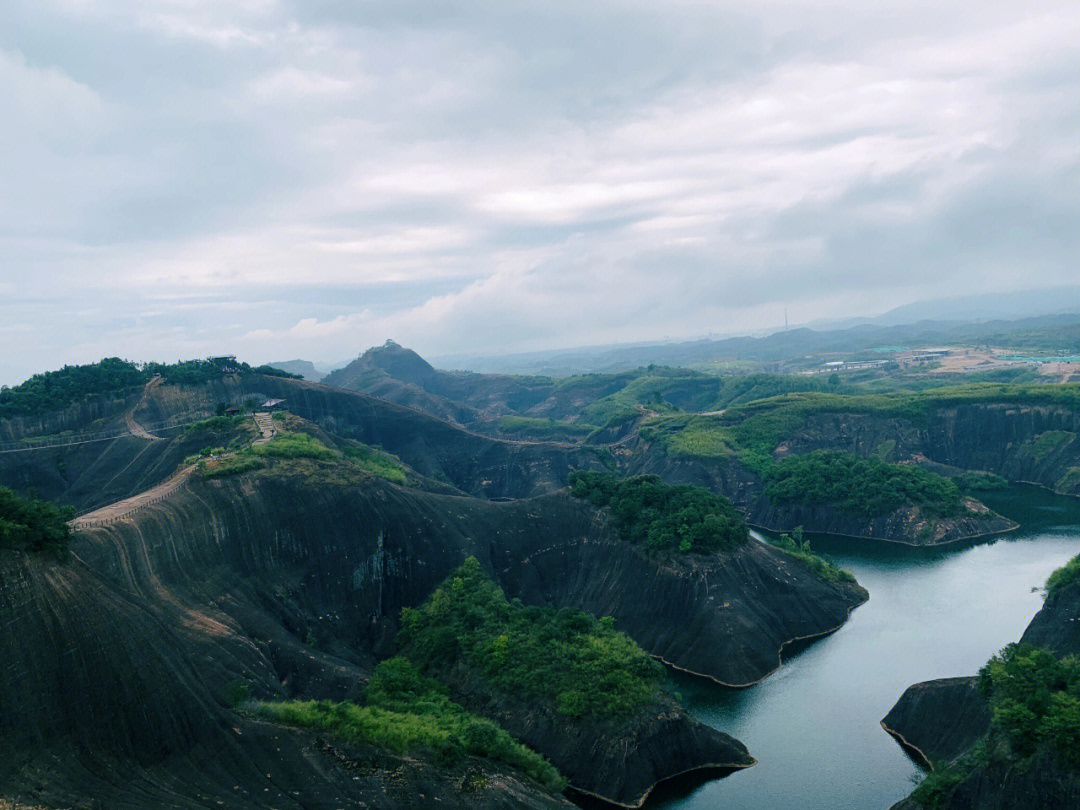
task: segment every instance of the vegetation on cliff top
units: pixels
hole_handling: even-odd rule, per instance
[[[1072,656],[1059,659],[1048,651],[1031,645],[1014,643],[1007,646],[981,669],[979,675],[979,689],[991,707],[991,723],[989,733],[957,761],[936,767],[913,793],[913,797],[921,806],[935,810],[949,807],[951,793],[973,772],[992,763],[1001,763],[1024,769],[1040,753],[1050,754],[1066,771],[1077,772],[1080,768],[1080,659]]]
[[[984,666],[979,675],[979,689],[989,700],[992,711],[992,721],[989,739],[990,755],[1005,755],[1015,760],[1024,760],[1034,755],[1039,748],[1045,746],[1065,768],[1080,768],[1080,660],[1074,657],[1058,658],[1048,651],[1028,645],[1011,644]]]
[[[499,424],[499,429],[502,433],[523,435],[535,439],[545,439],[562,436],[573,437],[581,437],[586,436],[596,430],[596,426],[582,422],[570,422],[550,418],[546,419],[508,415],[501,418]]]
[[[399,642],[403,654],[429,674],[443,677],[463,666],[494,690],[549,707],[568,717],[620,718],[633,714],[656,699],[663,673],[662,667],[624,634],[615,630],[610,617],[598,620],[576,609],[524,606],[519,600],[507,600],[502,590],[489,579],[475,559],[470,557],[437,588],[420,608],[403,610]]]
[[[706,553],[733,550],[746,541],[748,530],[741,516],[730,501],[703,488],[689,485],[669,485],[656,476],[623,478],[611,473],[577,471],[570,475],[571,491],[575,497],[586,499],[595,506],[611,508],[620,536],[625,540],[640,545],[651,553],[671,551]]]
[[[141,365],[117,358],[108,358],[96,363],[81,365],[67,365],[58,370],[37,374],[18,386],[0,388],[0,418],[40,415],[95,396],[124,393],[144,384],[159,373],[169,383],[197,384],[221,377],[223,372],[220,366],[205,360],[191,360],[172,364],[150,363]],[[238,361],[231,366],[239,371],[284,377],[298,376],[267,366],[253,367]]]
[[[508,733],[491,721],[475,716],[450,700],[444,687],[435,680],[422,676],[413,664],[400,656],[380,663],[366,689],[362,705],[351,702],[311,701],[264,701],[243,703],[241,710],[255,716],[320,732],[350,743],[368,744],[400,755],[431,751],[442,764],[454,764],[466,756],[477,756],[506,764],[528,775],[549,790],[560,792],[566,787],[566,780],[543,757],[512,739]]]
[[[409,483],[406,469],[397,457],[378,449],[357,443],[349,443],[341,450],[329,447],[317,438],[305,433],[279,430],[278,434],[266,444],[244,448],[218,459],[205,459],[198,462],[200,473],[207,478],[223,477],[262,468],[266,458],[287,460],[306,459],[322,462],[338,462],[395,483],[403,485]]]
[[[846,452],[821,450],[805,454],[790,456],[772,464],[765,472],[767,498],[776,503],[827,504],[868,517],[890,513],[905,505],[917,505],[934,514],[945,516],[956,514],[960,508],[960,495],[958,486],[949,479],[913,465],[890,464],[875,458],[862,458]]]
[[[1046,585],[1047,598],[1051,599],[1065,588],[1075,582],[1080,581],[1080,555],[1078,555],[1064,565],[1053,572],[1048,579]]]
[[[856,579],[850,572],[836,566],[816,553],[812,551],[809,541],[804,539],[802,527],[798,527],[790,534],[781,534],[779,538],[769,538],[769,543],[797,559],[804,565],[820,577],[826,581],[855,583]]]
[[[67,522],[76,516],[73,508],[32,497],[25,497],[8,488],[0,487],[0,548],[34,552],[48,551],[62,553],[67,547],[70,537],[70,529]]]

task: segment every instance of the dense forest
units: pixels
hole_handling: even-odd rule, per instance
[[[199,384],[221,377],[224,372],[222,365],[206,360],[190,360],[172,364],[150,363],[141,365],[117,358],[107,358],[97,363],[81,365],[67,365],[58,370],[37,374],[18,386],[0,388],[0,418],[19,416],[37,416],[95,396],[123,394],[144,384],[157,375],[161,375],[166,382],[180,384]],[[252,367],[246,363],[235,361],[229,367],[241,373],[254,373],[283,377],[297,376],[268,366]]]
[[[677,551],[681,552],[710,553],[734,549],[746,541],[748,530],[742,518],[729,500],[700,487],[666,484],[657,476],[644,476],[624,478],[608,473],[578,471],[570,475],[572,495],[586,499],[595,506],[611,508],[620,536],[625,540],[640,545],[651,553]]]
[[[960,509],[960,492],[956,484],[949,479],[913,465],[890,464],[875,458],[862,458],[846,452],[821,450],[801,455],[790,456],[774,464],[766,474],[766,496],[777,503],[829,504],[870,517],[888,513],[908,504],[923,507],[937,515],[953,515]]]
[[[626,635],[615,630],[611,618],[596,619],[576,609],[526,606],[517,600],[507,600],[502,590],[490,580],[474,557],[467,560],[437,588],[420,608],[403,610],[399,643],[403,654],[429,675],[445,674],[463,666],[490,683],[494,689],[550,706],[569,717],[617,717],[631,714],[654,700],[663,674],[663,668]]]

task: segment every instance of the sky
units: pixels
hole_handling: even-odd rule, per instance
[[[292,358],[343,361],[390,337],[427,355],[506,352],[751,331],[818,318],[870,315],[925,298],[1075,284],[1080,272],[1080,3],[914,0],[811,2],[479,0],[3,0],[0,14],[0,383],[13,384],[38,371],[106,356],[166,360],[233,352],[252,363]]]

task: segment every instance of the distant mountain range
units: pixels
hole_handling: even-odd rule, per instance
[[[435,356],[430,359],[435,368],[480,372],[561,376],[578,373],[624,371],[651,364],[708,369],[739,361],[767,364],[787,362],[800,357],[827,353],[850,354],[885,346],[957,343],[968,345],[981,344],[1042,351],[1080,353],[1080,285],[1007,293],[983,294],[907,304],[875,317],[815,321],[796,327],[756,335],[581,347],[499,355],[463,354]],[[344,368],[345,363],[320,368],[304,359],[269,364],[313,381],[322,381],[330,372]]]

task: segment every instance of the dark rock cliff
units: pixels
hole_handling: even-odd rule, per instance
[[[978,693],[976,677],[961,677],[922,682],[909,687],[882,721],[882,726],[923,766],[952,762],[989,731],[990,713],[986,700]]]
[[[882,723],[903,744],[915,747],[934,763],[957,759],[989,730],[988,704],[976,693],[974,678],[927,682],[910,687]],[[1029,808],[1063,810],[1080,806],[1080,772],[1064,767],[1046,752],[1040,752],[1030,761],[1020,765],[994,759],[971,770],[936,808],[955,810],[1025,810]],[[1046,648],[1058,655],[1073,655],[1080,652],[1080,637],[1076,626],[1080,617],[1080,583],[1073,583],[1052,594],[1021,637],[1023,642]],[[895,806],[894,810],[927,810],[912,796]]]
[[[324,807],[387,789],[385,770],[349,765],[349,755],[330,751],[308,736],[239,718],[223,706],[228,683],[248,682],[257,697],[357,698],[373,661],[391,652],[400,608],[419,603],[466,556],[476,556],[512,595],[610,614],[647,649],[687,669],[735,684],[757,680],[776,667],[781,645],[795,637],[834,630],[865,592],[826,584],[788,558],[754,542],[730,557],[684,567],[664,565],[611,535],[602,514],[563,494],[505,504],[402,488],[363,475],[359,482],[304,462],[289,462],[237,478],[192,481],[189,486],[127,520],[78,534],[66,564],[11,556],[0,578],[0,626],[22,628],[0,637],[0,661],[5,668],[0,709],[0,785],[10,794],[44,803],[69,803],[88,794],[117,807],[158,806],[175,793],[175,807],[232,806]],[[702,764],[743,764],[736,744],[669,708],[619,738],[601,728],[579,758],[591,762],[596,792],[636,801],[655,781]],[[395,784],[433,791],[449,806],[554,806],[557,801],[485,762],[492,789],[473,802],[445,779],[414,768]],[[641,767],[615,768],[617,745],[635,745]],[[565,729],[526,719],[538,741],[555,741]]]
[[[1060,657],[1072,655],[1080,655],[1080,581],[1074,581],[1051,593],[1041,609],[1032,620],[1022,637],[1022,642],[1047,649]]]
[[[236,631],[187,606],[188,626],[173,623],[161,604],[114,585],[75,558],[63,563],[0,551],[0,668],[0,793],[7,798],[49,806],[92,806],[135,810],[156,807],[316,810],[383,803],[400,808],[424,808],[435,795],[443,807],[535,810],[572,807],[509,770],[474,758],[449,769],[417,758],[404,759],[368,752],[339,751],[311,736],[246,719],[225,709],[215,679],[205,674],[208,659],[227,659],[249,646],[249,657],[258,656],[263,640],[237,637]],[[157,594],[162,603],[174,598],[166,589]]]
[[[754,761],[741,742],[693,719],[671,699],[664,696],[631,717],[620,720],[587,719],[577,723],[548,707],[529,704],[507,693],[492,694],[488,683],[481,685],[465,668],[447,674],[455,698],[471,709],[498,722],[516,738],[547,757],[565,775],[575,790],[622,806],[639,807],[660,781],[695,770],[728,771],[753,765]]]

